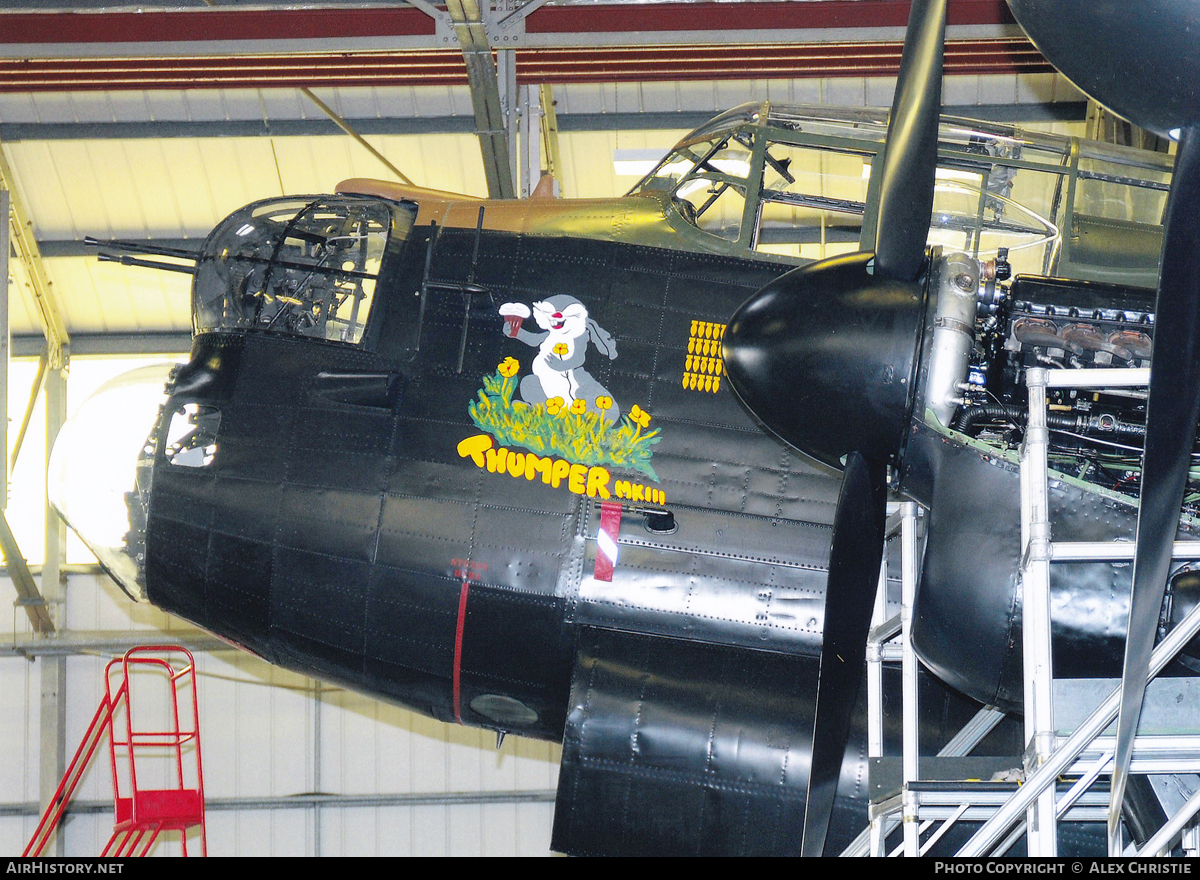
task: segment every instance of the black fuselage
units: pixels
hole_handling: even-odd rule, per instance
[[[557,739],[562,735],[575,640],[574,626],[583,624],[813,655],[819,645],[822,595],[837,477],[806,463],[761,432],[727,389],[686,388],[690,343],[701,374],[695,322],[718,325],[752,292],[786,266],[595,241],[418,227],[385,273],[363,345],[355,346],[254,330],[200,334],[164,412],[195,402],[221,411],[218,452],[210,468],[182,468],[157,458],[148,523],[146,572],[149,600],[284,666],[383,696],[437,717]],[[587,370],[628,414],[635,404],[654,418],[653,475],[608,465],[610,501],[622,501],[621,554],[609,583],[593,579],[602,491],[579,494],[570,474],[551,483],[543,472],[518,476],[459,452],[459,442],[484,434],[467,411],[487,377],[509,356],[530,376],[534,349],[505,333],[498,307],[505,302],[532,303],[563,295],[574,296],[617,341],[617,357],[588,353]],[[670,510],[676,529],[668,535],[649,531],[643,507]],[[516,701],[498,710],[488,694]],[[715,339],[706,354],[719,360]]]
[[[841,477],[807,460],[762,430],[722,381],[720,342],[725,320],[748,296],[789,267],[779,264],[620,243],[495,231],[416,226],[385,260],[362,342],[352,344],[251,327],[197,333],[189,362],[175,375],[157,432],[147,518],[144,577],[149,600],[279,665],[411,707],[439,719],[565,742],[553,845],[568,852],[793,852],[804,813],[831,531]],[[978,595],[961,571],[927,559],[919,626],[931,639],[930,659],[956,686],[981,701],[1019,688],[1015,548],[985,558]],[[968,458],[1015,492],[1016,473],[962,447],[931,436],[905,479],[985,509],[990,501],[935,475]],[[832,847],[844,845],[866,814],[864,727],[860,713],[843,767]],[[204,466],[180,466],[163,426],[185,409],[218,428]],[[978,705],[935,688],[924,703],[943,743]],[[1092,650],[1095,644],[1060,626],[1060,648]],[[505,317],[515,303],[541,311],[544,325]],[[599,454],[588,443],[619,428],[625,439]],[[568,334],[577,305],[597,327]],[[963,557],[962,540],[937,540],[938,553]],[[551,426],[550,438],[529,433],[532,415]],[[619,819],[627,809],[654,817],[639,825]],[[939,515],[932,537],[957,532]],[[586,386],[578,400],[546,398]],[[959,508],[957,525],[984,522]],[[595,416],[615,412],[620,422],[606,425]]]

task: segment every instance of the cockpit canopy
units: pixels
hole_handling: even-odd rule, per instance
[[[1045,273],[1062,270],[1095,280],[1134,280],[1113,277],[1113,271],[1144,273],[1152,286],[1156,267],[1155,248],[1171,167],[1170,158],[1138,151],[947,117],[942,119],[934,210],[928,242],[988,260],[1005,247],[1016,271]],[[886,115],[883,111],[791,106],[767,103],[743,105],[719,116],[686,137],[630,192],[667,198],[678,229],[702,246],[706,238],[723,250],[802,262],[873,247],[873,170],[886,142]],[[1105,249],[1117,245],[1100,266],[1090,266],[1097,249],[1094,230],[1120,228],[1120,236],[1106,236]],[[1123,242],[1132,253],[1117,256]]]
[[[257,329],[351,343],[360,342],[390,242],[403,241],[411,227],[416,213],[405,205],[357,196],[312,196],[270,199],[247,205],[224,220],[206,238],[197,267],[193,292],[193,321],[195,333],[235,329]]]

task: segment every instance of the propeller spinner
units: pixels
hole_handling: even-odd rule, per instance
[[[786,273],[751,297],[731,318],[723,341],[726,370],[736,393],[761,422],[781,438],[830,465],[844,466],[845,474],[834,523],[802,853],[822,854],[854,706],[865,666],[865,648],[884,539],[887,464],[899,455],[912,408],[918,344],[926,310],[926,245],[934,195],[946,0],[914,0],[888,130],[886,151],[880,168],[881,184],[874,250],[818,262]],[[806,375],[806,389],[797,388],[795,376]]]

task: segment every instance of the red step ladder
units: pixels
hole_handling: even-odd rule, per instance
[[[104,734],[108,736],[115,813],[114,830],[101,855],[107,857],[145,856],[163,831],[179,831],[183,855],[188,855],[187,831],[198,826],[201,854],[207,856],[204,800],[194,657],[187,649],[176,646],[139,646],[110,661],[105,668],[105,694],[81,742],[23,855],[27,857],[41,855],[58,825]],[[169,717],[165,725],[160,721],[148,727],[135,725],[131,700],[131,672],[140,672],[139,683],[158,677],[170,691]],[[174,781],[164,788],[147,789],[139,786],[139,765],[144,780],[157,770]],[[190,699],[185,696],[183,726],[180,715],[180,690],[190,690]]]

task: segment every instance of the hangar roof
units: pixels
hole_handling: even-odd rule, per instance
[[[387,168],[318,106],[319,100],[416,184],[484,196],[489,189],[474,83],[449,10],[424,2],[290,3],[181,0],[100,7],[70,0],[10,0],[0,18],[0,144],[13,193],[29,218],[75,350],[182,349],[190,326],[186,276],[97,262],[82,245],[85,236],[195,244],[217,221],[248,201],[283,193],[329,191],[341,178],[390,176]],[[751,100],[884,107],[890,103],[907,5],[886,0],[625,2],[621,0],[532,0],[485,5],[481,23],[492,42],[508,104],[525,113],[531,86],[549,86],[556,118],[561,192],[568,197],[608,196],[626,192],[638,177],[617,173],[613,155],[664,153],[688,130],[729,107]],[[945,102],[953,112],[1078,131],[1085,99],[1026,43],[998,0],[952,0]],[[40,324],[24,265],[13,260],[11,323],[18,353],[36,350]]]

